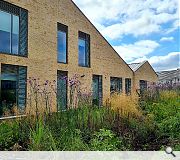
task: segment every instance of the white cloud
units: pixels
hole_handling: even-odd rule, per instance
[[[110,0],[73,0],[103,35],[110,40],[120,39],[124,36],[128,35],[132,35],[137,38],[144,35],[150,35],[154,33],[161,33],[167,35],[161,38],[160,42],[165,41],[172,41],[173,37],[168,36],[167,34],[171,33],[180,27],[179,18],[179,13],[180,3],[178,3],[178,0]],[[113,46],[118,53],[123,58],[128,62],[132,61],[137,62],[145,60],[149,60],[150,62],[156,70],[163,70],[177,68],[179,64],[179,52],[172,52],[165,56],[154,56],[148,59],[148,55],[156,50],[160,46],[157,42],[150,40],[142,40],[136,42],[132,44],[123,44],[119,46]],[[170,23],[171,25],[168,29]],[[165,23],[169,23],[168,25]]]
[[[124,44],[120,46],[114,46],[115,50],[119,53],[119,55],[127,61],[131,61],[136,58],[140,58],[149,54],[155,50],[159,45],[157,42],[149,40],[141,40],[143,41],[138,41],[133,44]]]
[[[167,34],[171,33],[180,27],[180,23],[179,20],[175,20],[177,21],[174,21],[171,27],[172,28],[168,28],[166,31],[166,35]]]
[[[160,40],[161,42],[166,41],[173,41],[174,39],[174,37],[162,37]]]
[[[144,35],[148,35],[152,33],[156,33],[162,31],[162,25],[168,22],[173,21],[178,21],[178,0],[111,0],[111,2],[108,0],[73,0],[82,10],[86,15],[100,31],[106,38],[114,39],[119,38],[124,35],[130,34],[134,36]]]
[[[160,30],[160,26],[156,24],[152,24],[148,18],[142,17],[142,18],[135,20],[129,21],[125,23],[121,24],[122,23],[112,25],[108,27],[107,27],[101,31],[104,36],[111,39],[116,39],[124,35],[132,34],[133,35],[137,37],[137,36],[142,35],[146,35],[155,32],[159,32]]]
[[[131,63],[141,62],[145,60],[148,60],[149,62],[153,67],[156,71],[169,70],[173,69],[178,68],[180,67],[180,52],[172,52],[164,56],[153,56],[149,58],[148,58],[145,56],[135,60],[136,61],[134,61]]]

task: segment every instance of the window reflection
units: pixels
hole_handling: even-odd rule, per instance
[[[82,32],[80,30],[78,33],[79,38],[78,41],[79,56],[78,61],[79,59],[79,66],[86,67],[90,67],[90,35]]]
[[[18,107],[18,111],[23,113],[26,101],[26,78],[27,68],[22,66],[18,66],[12,65],[2,64],[1,68],[0,91],[0,117],[7,112],[11,115],[14,115],[13,111],[13,107],[17,106]]]
[[[18,54],[19,42],[19,17],[14,15],[13,16],[13,22],[12,37],[12,53],[17,54]]]
[[[67,58],[66,52],[67,54],[66,47],[66,35],[67,37],[66,32],[60,31],[58,31],[58,62],[65,63],[67,63],[66,56]]]
[[[0,117],[7,109],[7,111],[11,111],[15,104],[16,104],[17,100],[17,90],[18,72],[18,68],[16,66],[6,65],[2,65],[1,71],[1,96],[1,102],[0,113]]]
[[[10,50],[11,42],[10,44],[11,34],[11,14],[1,11],[0,12],[0,23],[1,21],[0,26],[0,52],[9,53],[10,53],[11,49]]]
[[[86,66],[86,57],[85,44],[85,40],[83,39],[79,39],[79,65],[82,66]]]
[[[110,89],[111,93],[115,92],[119,93],[122,92],[122,78],[112,77],[110,79],[111,85]]]
[[[0,43],[0,52],[5,53],[7,53],[18,54],[19,42],[19,17],[3,11],[0,11]]]

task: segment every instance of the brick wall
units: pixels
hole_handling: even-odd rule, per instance
[[[140,89],[139,82],[139,80],[144,80],[150,82],[156,82],[158,81],[158,77],[155,72],[154,72],[152,68],[148,62],[147,62],[141,66],[134,74],[135,75],[134,78],[134,85],[135,89]]]
[[[71,77],[76,73],[80,75],[85,75],[85,77],[81,78],[84,86],[91,88],[93,74],[103,75],[103,91],[104,101],[110,94],[110,76],[123,78],[123,89],[125,89],[125,78],[133,78],[133,72],[128,66],[119,56],[113,49],[79,10],[75,6],[70,0],[7,0],[7,1],[23,8],[27,9],[29,13],[28,32],[28,56],[27,58],[3,54],[0,54],[0,63],[27,66],[28,68],[28,77],[34,77],[39,78],[43,81],[48,80],[52,81],[57,79],[57,70],[68,71],[68,76]],[[90,34],[91,40],[91,55],[90,53],[91,61],[91,68],[79,67],[78,64],[78,31],[81,31]],[[68,26],[68,64],[63,64],[57,63],[57,21]],[[54,96],[54,103],[56,100]],[[54,109],[56,110],[56,106]]]

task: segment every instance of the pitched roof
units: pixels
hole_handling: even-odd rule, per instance
[[[148,61],[144,61],[139,63],[134,63],[128,64],[131,69],[135,72],[143,65]]]
[[[76,4],[73,0],[70,0],[71,2],[81,13],[89,22],[94,28],[98,33],[106,42],[111,48],[115,53],[115,54],[119,55],[118,56],[124,63],[129,69],[130,67],[130,69],[133,73],[133,70],[131,68],[125,61],[118,53],[112,46],[108,41],[100,32],[95,26],[83,12]]]

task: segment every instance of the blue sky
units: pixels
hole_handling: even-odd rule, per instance
[[[180,67],[180,30],[179,13],[180,3],[178,3],[178,0],[110,0],[73,0],[77,5],[96,27],[115,49],[122,58],[128,63],[140,62],[146,60],[148,60],[153,67],[157,71],[175,69]]]

